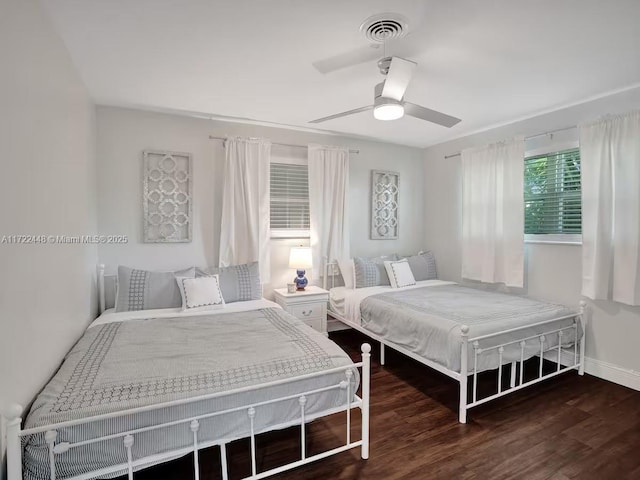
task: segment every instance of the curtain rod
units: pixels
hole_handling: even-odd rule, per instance
[[[570,127],[566,127],[554,130],[541,133],[530,136],[525,138],[525,140],[527,140],[543,136],[550,135],[560,132],[577,128],[577,126],[568,126]],[[456,157],[461,155],[461,152],[457,152],[449,155],[444,156],[444,159],[447,159]]]
[[[292,144],[280,143],[276,142],[272,142],[272,145],[284,146],[285,147],[304,148],[308,148],[308,147],[304,145]],[[208,139],[215,140],[220,140],[224,141],[228,138],[210,135]],[[359,154],[359,150],[355,149],[349,149],[349,153]]]

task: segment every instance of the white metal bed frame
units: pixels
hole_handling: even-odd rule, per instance
[[[580,301],[580,308],[578,313],[551,319],[520,327],[505,330],[485,335],[469,338],[469,327],[463,324],[460,329],[461,347],[460,372],[451,370],[432,360],[423,357],[409,350],[367,330],[361,325],[348,320],[329,306],[330,315],[352,328],[364,334],[380,343],[380,364],[385,365],[385,347],[387,346],[459,382],[459,423],[466,423],[468,410],[475,407],[572,370],[578,370],[579,375],[584,375],[584,365],[586,326],[586,301]],[[495,394],[478,399],[478,357],[492,349],[499,353],[499,364],[497,375],[497,390]],[[518,339],[480,348],[479,342],[507,334],[515,334],[520,331],[534,327],[542,326],[567,319],[574,319],[573,325],[557,328],[552,327],[538,335],[526,335]],[[538,341],[540,346],[538,377],[524,382],[525,346],[532,341]],[[502,356],[506,345],[520,345],[520,362],[502,363]],[[332,277],[332,289],[335,284],[337,263],[329,262],[325,261],[323,276],[323,288],[328,289],[328,278]],[[502,384],[504,365],[510,365],[510,388],[503,389]],[[557,368],[552,372],[543,372],[544,358],[557,363]],[[554,347],[545,347],[545,339],[553,335],[559,335],[558,345]],[[573,347],[563,348],[561,339],[568,334],[574,337]],[[468,398],[468,384],[470,375],[473,379],[472,400]],[[473,356],[469,359],[468,347],[470,343],[473,348]],[[470,360],[474,364],[470,374],[465,375],[461,372],[469,372]],[[583,335],[578,339],[579,326]]]
[[[136,408],[22,430],[22,406],[16,404],[10,407],[4,415],[7,420],[7,452],[8,480],[23,480],[23,459],[22,438],[44,432],[49,452],[50,480],[57,480],[56,456],[67,452],[72,449],[114,439],[121,439],[128,461],[64,479],[67,480],[85,480],[126,471],[129,480],[133,480],[136,471],[192,453],[195,480],[199,480],[199,450],[217,445],[220,449],[221,459],[221,476],[223,480],[229,479],[226,444],[243,437],[217,439],[213,441],[202,441],[197,437],[201,423],[213,418],[241,411],[246,411],[250,431],[251,459],[251,474],[247,479],[262,479],[355,448],[360,448],[362,458],[366,460],[369,456],[370,361],[371,346],[365,342],[361,348],[362,358],[360,362],[295,377],[227,391]],[[256,403],[248,404],[177,420],[119,432],[74,443],[56,441],[60,429],[66,428],[163,409],[275,386],[344,371],[345,379],[333,385]],[[300,425],[300,459],[276,468],[258,472],[256,458],[256,435],[269,431],[295,426]],[[340,412],[346,412],[346,426],[345,443],[338,447],[310,456],[306,454],[306,424],[312,420]],[[132,450],[137,434],[153,431],[163,434],[162,429],[181,426],[190,431],[193,438],[192,446],[140,458],[133,458]],[[263,406],[297,399],[300,410],[299,418],[289,422],[269,426],[260,430],[254,429],[254,420]],[[310,396],[337,389],[347,390],[345,405],[309,415],[304,409]],[[352,440],[351,423],[352,409],[361,409],[361,440]],[[105,302],[104,283],[104,266],[100,264],[98,279],[101,311],[104,311]],[[352,378],[355,368],[361,368],[361,398],[352,391]]]

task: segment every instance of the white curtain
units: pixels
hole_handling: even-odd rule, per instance
[[[348,197],[349,179],[349,150],[344,148],[315,145],[308,145],[308,160],[310,223],[311,230],[310,243],[312,251],[312,279],[316,280],[320,278],[324,257],[331,261],[349,258],[349,246],[350,242],[349,231]]]
[[[582,176],[582,228],[583,278],[582,295],[594,299],[609,299],[631,305],[640,305],[640,111],[621,116],[608,118],[597,122],[579,126]]]
[[[230,138],[225,141],[225,156],[219,262],[221,266],[225,266],[248,263],[255,261],[260,261],[260,274],[262,283],[268,283],[270,279],[270,159],[271,142],[263,139]]]
[[[470,149],[462,151],[463,203],[462,215],[463,221],[462,270],[462,278],[492,283],[503,283],[508,286],[523,287],[524,266],[524,137],[519,137],[512,140],[474,149]]]

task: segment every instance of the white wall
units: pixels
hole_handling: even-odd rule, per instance
[[[465,148],[486,144],[520,134],[529,136],[570,126],[608,114],[622,113],[640,107],[640,87],[628,91],[589,102],[428,148],[424,151],[425,167],[425,202],[426,245],[436,253],[439,272],[444,279],[461,280],[461,157],[443,158]],[[640,388],[640,352],[637,347],[637,340],[640,336],[640,308],[628,307],[614,302],[588,302],[593,310],[592,321],[588,328],[586,355],[590,358],[586,370]],[[581,298],[581,246],[559,245],[527,244],[525,281],[528,294],[533,297],[577,306]],[[532,147],[541,147],[546,143],[563,141],[576,132],[566,131],[556,134],[554,138],[544,137],[536,138]]]
[[[289,130],[231,123],[111,107],[98,107],[97,112],[98,138],[98,213],[100,233],[128,235],[130,242],[125,245],[102,245],[99,252],[100,259],[111,271],[119,264],[154,269],[173,269],[190,265],[218,265],[224,149],[221,140],[209,140],[209,136],[263,136],[274,142],[305,145],[311,142],[347,146],[361,151],[351,155],[350,171],[351,251],[357,255],[371,255],[381,253],[412,253],[423,248],[424,233],[421,220],[424,214],[422,150],[369,141]],[[163,149],[193,153],[194,167],[193,242],[184,244],[142,244],[142,153],[143,149]],[[400,219],[401,231],[399,240],[369,240],[370,206],[370,179],[372,169],[385,169],[401,172]],[[274,240],[272,255],[272,285],[277,289],[293,278],[294,271],[287,269],[289,246],[308,243],[300,240]],[[273,145],[272,155],[307,155],[304,149],[289,149]]]
[[[0,144],[2,148],[2,164],[0,176],[0,236],[18,234],[82,235],[96,233],[95,162],[95,111],[62,43],[37,0],[3,0],[0,15]],[[0,244],[0,408],[11,402],[29,403],[53,373],[94,314],[94,275],[97,258],[97,246]]]

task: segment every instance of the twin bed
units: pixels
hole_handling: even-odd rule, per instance
[[[361,288],[336,287],[328,284],[334,282],[336,264],[326,262],[323,286],[330,291],[330,315],[380,343],[380,363],[384,364],[385,347],[390,347],[458,381],[460,386],[459,421],[466,424],[469,409],[576,368],[582,376],[584,372],[584,336],[585,304],[581,303],[579,312],[574,311],[562,305],[542,302],[519,296],[486,291],[436,279],[419,281],[415,285],[398,288],[387,286],[373,286]],[[497,387],[495,393],[479,399],[478,373],[495,369],[497,377]],[[532,379],[525,376],[524,362],[535,356],[540,357],[536,375]],[[543,366],[544,359],[552,360],[556,365],[552,372]]]
[[[225,445],[236,439],[249,437],[251,441],[251,478],[263,478],[353,448],[360,448],[362,457],[367,459],[369,447],[369,345],[363,345],[362,362],[355,363],[333,342],[284,311],[275,303],[263,299],[228,304],[224,308],[184,313],[179,308],[123,312],[105,311],[91,325],[66,357],[60,369],[36,399],[22,427],[20,407],[15,406],[8,422],[8,480],[18,480],[110,478],[125,474],[132,480],[135,471],[184,455],[193,454],[195,479],[199,478],[198,450],[218,445],[221,451],[222,467],[221,478],[228,479]],[[294,425],[301,427],[300,459],[278,468],[259,472],[256,463],[256,434]],[[346,411],[346,430],[343,445],[323,453],[307,456],[304,425],[316,418]],[[363,412],[360,439],[352,438],[351,414],[354,408]],[[104,306],[104,280],[100,278],[101,298]],[[362,395],[355,395],[361,386]]]

